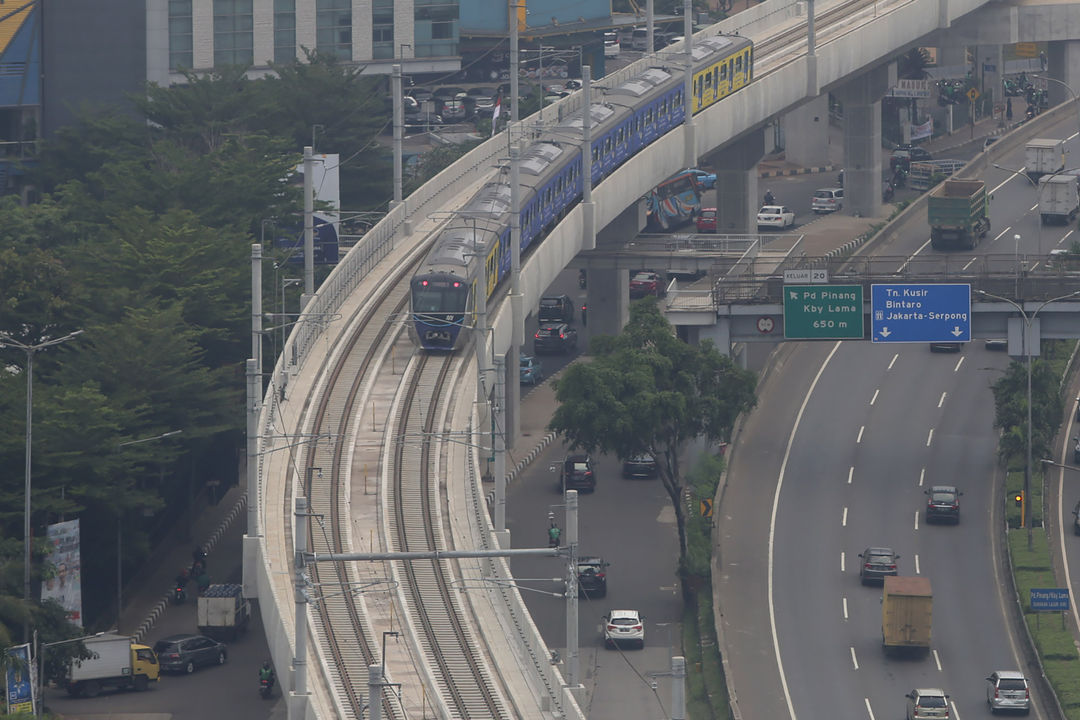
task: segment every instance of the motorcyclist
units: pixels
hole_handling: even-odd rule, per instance
[[[275,683],[275,675],[271,664],[269,660],[265,660],[259,671],[259,677],[260,683],[265,682],[267,683],[267,694],[271,691]]]
[[[561,535],[561,530],[556,523],[554,517],[553,513],[549,513],[549,526],[548,531],[549,547],[558,547]]]
[[[585,289],[587,285],[587,275],[585,269],[580,269],[578,274],[579,284],[579,288]]]
[[[766,191],[763,204],[767,206],[776,204],[775,197],[770,189]]]

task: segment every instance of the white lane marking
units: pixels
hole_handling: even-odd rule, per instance
[[[845,572],[846,564],[846,558],[845,553],[843,550],[840,555],[841,564],[841,573]]]
[[[861,441],[865,428],[865,426],[860,426],[856,441],[857,444],[861,443]]]
[[[978,259],[977,255],[976,257],[972,257],[972,259],[961,268],[964,270],[968,270],[972,264],[974,264]]]
[[[940,409],[943,405],[945,401],[947,394],[947,392],[943,391],[940,397],[939,402],[937,407]]]
[[[850,647],[850,652],[854,670],[858,670],[859,668],[854,647]]]
[[[940,672],[942,671],[942,667],[939,655],[936,649],[934,649],[933,654],[938,671]]]
[[[841,344],[836,342],[815,376],[797,413],[784,454],[775,491],[772,505],[768,538],[768,559],[767,563],[768,575],[767,591],[769,608],[770,629],[772,636],[774,651],[786,703],[791,720],[797,720],[782,661],[776,623],[774,594],[775,542],[777,516],[780,495],[794,440],[807,406],[816,386]]]
[[[927,448],[931,445],[933,437],[934,430],[932,427],[929,431],[926,443]]]
[[[871,707],[870,702],[868,698],[864,698],[865,705],[869,716],[870,720],[875,720],[875,717]]]
[[[849,471],[847,480],[847,484],[852,484],[853,474],[854,468],[852,465],[849,469]]]
[[[964,358],[961,356],[957,362],[954,368],[954,372],[958,372],[964,361]]]
[[[844,507],[843,509],[842,520],[842,527],[846,527],[848,511],[848,507]]]
[[[925,473],[925,467],[923,467],[920,472],[920,475],[918,485],[920,487],[922,487],[924,483]]]
[[[910,262],[912,260],[927,248],[931,245],[931,239],[927,237],[926,241],[912,253],[912,255],[898,268],[897,272],[902,271]]]
[[[914,517],[914,528],[917,532],[919,525],[918,523],[919,519],[919,513],[920,512],[916,511]]]
[[[1035,210],[1039,207],[1037,203],[1031,207],[1028,212],[1031,212]]]
[[[870,405],[873,406],[879,394],[879,389],[875,389],[874,393],[870,401]]]
[[[1017,176],[1015,174],[1011,174],[1004,181],[990,191],[991,194],[1003,187],[1009,182]],[[1024,173],[1025,169],[1026,168],[1022,167],[1014,171],[1021,174]],[[1013,172],[1003,167],[1007,172]]]
[[[843,619],[847,621],[849,617],[848,612],[848,607],[847,600],[846,596],[842,598],[842,605]]]
[[[1070,230],[1066,232],[1064,236],[1058,241],[1058,245],[1062,245],[1065,241],[1074,231],[1071,228]]]
[[[960,717],[955,701],[949,700],[952,707],[953,713],[953,720],[960,720]]]
[[[914,558],[915,566],[915,574],[917,575],[921,574],[919,555],[915,554]]]
[[[893,367],[895,363],[898,358],[898,353],[893,355],[893,357],[887,367],[887,370],[891,370]]]

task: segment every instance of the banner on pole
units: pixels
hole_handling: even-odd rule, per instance
[[[47,599],[54,599],[67,611],[69,620],[82,628],[81,607],[81,561],[79,520],[75,520],[49,525],[47,529],[47,538],[51,549],[47,559],[53,569],[53,575],[42,583],[41,597],[43,601]]]
[[[29,643],[8,648],[7,652],[14,660],[10,662],[6,673],[7,707],[8,714],[20,712],[35,713],[33,686],[31,679],[32,667],[30,661],[30,648]]]

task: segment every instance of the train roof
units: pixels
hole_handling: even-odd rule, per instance
[[[431,254],[426,260],[426,265],[444,265],[466,267],[472,259],[483,253],[488,236],[495,234],[491,230],[481,227],[460,226],[446,229],[442,231]]]
[[[502,215],[509,211],[511,204],[511,190],[508,182],[489,182],[461,209],[461,214],[467,217],[490,216]]]
[[[590,127],[594,128],[609,119],[615,114],[616,110],[612,107],[608,105],[595,103],[590,106],[589,111],[591,120]],[[580,110],[570,115],[565,122],[562,123],[557,127],[570,130],[582,131],[584,126],[584,112]]]
[[[657,67],[650,67],[646,71],[623,83],[608,90],[608,94],[619,94],[630,95],[634,97],[641,97],[660,85],[668,81],[673,77],[671,73],[664,69]]]
[[[520,170],[531,175],[539,175],[564,152],[563,148],[552,142],[541,141],[531,146],[525,154],[520,164]]]

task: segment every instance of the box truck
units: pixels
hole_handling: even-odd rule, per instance
[[[1080,177],[1071,173],[1042,176],[1039,180],[1039,193],[1038,206],[1041,222],[1045,224],[1057,222],[1063,224],[1068,224],[1076,217],[1080,206]]]
[[[882,604],[882,641],[885,652],[907,651],[928,652],[930,648],[932,617],[932,592],[929,579],[924,577],[888,576],[884,578]]]
[[[1031,179],[1036,180],[1044,174],[1050,174],[1058,172],[1065,168],[1065,157],[1064,140],[1036,138],[1028,141],[1025,152],[1025,170]]]
[[[65,687],[68,693],[73,696],[95,697],[105,688],[145,690],[149,688],[151,683],[159,680],[159,665],[156,655],[150,647],[136,643],[132,637],[114,634],[107,634],[84,639],[85,646],[93,654],[92,658],[73,661],[69,669]]]

